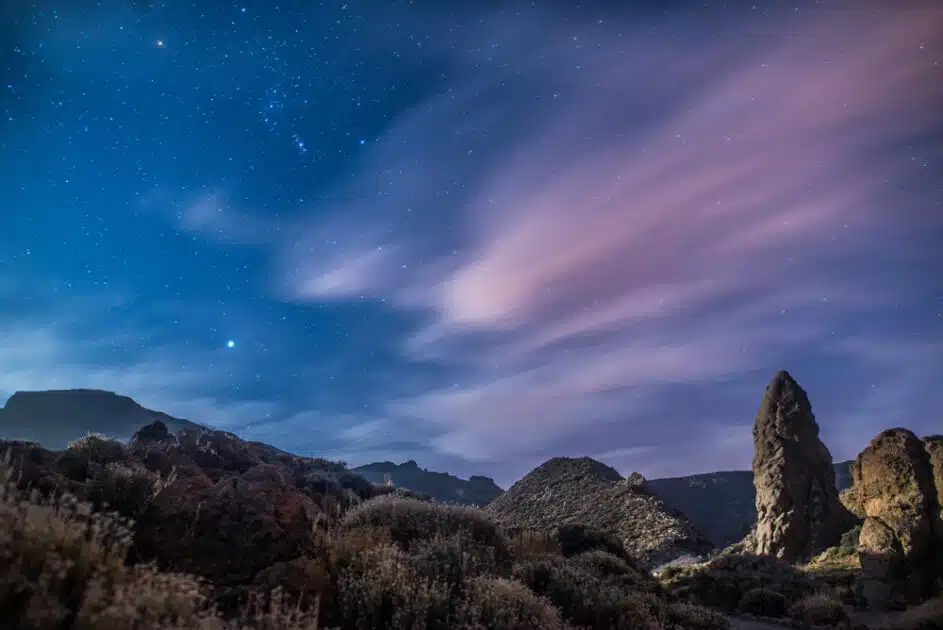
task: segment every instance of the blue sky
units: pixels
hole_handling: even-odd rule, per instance
[[[353,463],[413,459],[431,469],[492,476],[505,486],[551,455],[586,455],[654,477],[750,466],[752,422],[767,382],[779,369],[788,369],[809,392],[825,440],[837,460],[853,457],[881,428],[904,425],[920,433],[940,432],[938,394],[943,372],[943,204],[940,107],[943,102],[943,10],[930,1],[894,7],[856,2],[633,5],[617,11],[608,3],[468,3],[451,9],[432,2],[210,2],[193,5],[168,1],[81,8],[80,3],[5,6],[0,73],[0,398],[22,389],[93,387],[117,391],[151,407],[296,451],[343,458]]]

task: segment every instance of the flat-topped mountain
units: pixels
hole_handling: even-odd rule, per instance
[[[142,426],[158,420],[166,424],[171,431],[197,427],[195,423],[143,407],[129,397],[108,391],[89,389],[67,389],[69,390],[18,391],[9,398],[4,408],[0,409],[0,438],[10,440],[21,440],[37,442],[50,449],[62,449],[70,442],[90,432],[126,439]]]
[[[374,483],[385,483],[388,478],[394,485],[425,494],[439,502],[483,506],[488,504],[504,492],[491,478],[483,476],[471,476],[468,481],[447,473],[430,471],[419,467],[416,461],[410,460],[398,465],[392,462],[378,462],[351,469]]]
[[[565,524],[586,524],[616,536],[630,553],[651,568],[687,557],[703,557],[715,548],[684,515],[670,507],[650,490],[641,475],[636,474],[624,479],[617,470],[590,458],[568,458],[558,457],[547,461],[527,475],[486,508],[507,526],[535,530],[549,530]]]

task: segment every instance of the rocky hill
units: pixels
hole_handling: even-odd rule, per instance
[[[570,523],[586,524],[615,535],[634,556],[651,568],[687,557],[700,557],[711,552],[714,546],[682,514],[671,508],[649,490],[643,478],[636,473],[625,479],[614,469],[593,459],[585,458],[553,458],[532,471],[486,508],[507,526],[527,529],[546,530]]]
[[[504,492],[491,478],[483,476],[471,476],[468,481],[447,473],[430,471],[419,467],[416,461],[410,460],[398,465],[392,462],[377,462],[351,469],[374,483],[381,484],[386,483],[387,479],[394,485],[425,494],[440,502],[479,506],[485,506]]]
[[[63,449],[70,442],[90,432],[97,433],[121,439],[127,439],[140,427],[157,420],[166,424],[171,431],[200,426],[195,423],[142,407],[131,398],[107,391],[87,389],[68,389],[70,390],[20,391],[13,394],[0,411],[0,439],[32,441],[51,449]]]

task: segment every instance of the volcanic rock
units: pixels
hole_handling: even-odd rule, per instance
[[[859,454],[852,468],[855,497],[866,517],[858,543],[865,597],[871,606],[879,608],[897,600],[910,601],[922,599],[930,594],[941,571],[940,558],[943,553],[940,529],[940,496],[936,481],[939,477],[941,438],[937,437],[921,440],[908,429],[896,428],[883,431]]]
[[[755,453],[753,460],[754,483],[756,490],[757,521],[744,542],[746,551],[760,555],[771,555],[790,562],[803,560],[839,543],[841,534],[854,525],[854,518],[839,500],[831,454],[819,437],[819,428],[805,392],[787,372],[781,370],[767,387],[753,430]]]
[[[616,536],[632,555],[651,569],[683,557],[699,557],[710,553],[714,547],[681,513],[668,507],[663,501],[646,490],[644,486],[628,482],[613,468],[587,457],[575,459],[562,457],[551,459],[535,469],[485,508],[507,527],[550,532],[565,524],[587,525]]]

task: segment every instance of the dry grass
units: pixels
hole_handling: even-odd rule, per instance
[[[789,609],[789,616],[808,625],[827,626],[845,626],[851,621],[847,610],[841,602],[823,593],[816,593],[802,598]]]

